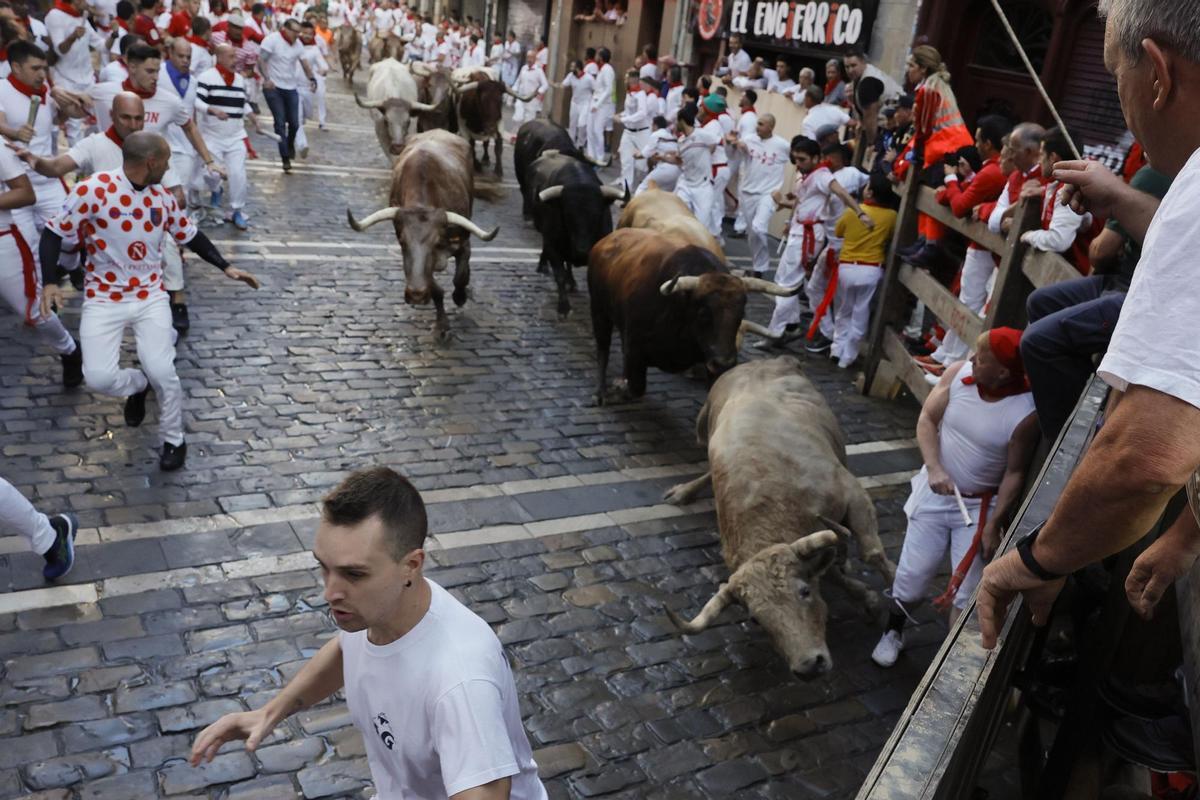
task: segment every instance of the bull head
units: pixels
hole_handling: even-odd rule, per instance
[[[789,544],[778,544],[763,549],[744,562],[692,620],[684,620],[669,609],[668,614],[674,624],[684,633],[695,634],[705,630],[729,603],[740,600],[771,637],[793,674],[805,680],[817,678],[832,669],[832,661],[825,639],[827,607],[820,593],[820,576],[833,564],[837,553],[838,535],[830,530],[822,530],[805,536]]]
[[[416,113],[428,113],[436,110],[436,105],[423,103],[415,100],[409,101],[399,98],[389,98],[378,100],[362,100],[355,91],[354,98],[359,107],[379,111],[381,116],[375,122],[377,135],[382,146],[394,156],[402,152],[407,138],[411,114]]]

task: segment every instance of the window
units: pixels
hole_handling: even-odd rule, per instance
[[[1035,69],[1041,74],[1054,29],[1054,20],[1039,0],[1002,0],[1001,5]],[[972,65],[1008,71],[1024,73],[1025,69],[1016,48],[988,2],[981,2],[976,5],[983,17],[982,28],[976,42],[976,49],[971,61]]]

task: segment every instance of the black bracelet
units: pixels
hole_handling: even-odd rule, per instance
[[[1032,546],[1041,530],[1040,524],[1037,528],[1018,542],[1016,549],[1019,556],[1027,569],[1042,581],[1053,581],[1065,576],[1049,571],[1037,561],[1032,552]]]

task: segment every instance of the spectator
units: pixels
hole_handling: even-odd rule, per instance
[[[800,95],[815,83],[815,73],[811,68],[805,67],[800,70],[798,77],[798,83],[796,90],[793,94]]]
[[[846,77],[841,60],[837,58],[832,58],[827,61],[825,69],[824,102],[832,104],[845,106],[849,105],[846,93]]]
[[[1041,229],[1022,234],[1021,240],[1036,249],[1064,254],[1085,275],[1089,270],[1086,253],[1086,229],[1092,225],[1091,214],[1079,214],[1068,204],[1059,202],[1059,194],[1065,185],[1057,181],[1052,181],[1039,192],[1042,200]],[[1046,133],[1041,144],[1041,173],[1050,177],[1056,164],[1071,157],[1071,148],[1066,134],[1058,127]],[[1036,197],[1040,195],[1033,187],[1027,194],[1023,189],[1022,197]]]
[[[732,83],[734,87],[742,90],[753,89],[766,89],[768,81],[765,72],[765,64],[762,58],[756,58],[745,75],[732,78]]]
[[[824,103],[824,94],[820,87],[814,85],[805,90],[802,100],[806,113],[801,124],[801,135],[816,141],[818,137],[818,131],[827,126],[841,127],[850,121],[850,116],[845,110],[837,106]]]
[[[845,72],[848,78],[848,101],[863,129],[869,142],[875,139],[878,115],[881,108],[897,102],[903,93],[902,88],[892,77],[868,61],[864,51],[859,48],[853,48],[844,55]],[[858,95],[859,84],[866,78],[873,78],[879,81],[882,88],[878,97],[861,107]]]
[[[741,36],[735,34],[729,38],[729,47],[726,56],[722,59],[716,73],[719,77],[729,76],[730,81],[749,72],[752,62],[750,55],[743,49]]]
[[[1041,142],[1047,132],[1037,123],[1022,123],[1014,128],[1009,137],[1008,148],[1014,169],[1009,175],[1005,191],[1001,193],[993,207],[989,210],[986,204],[980,208],[979,219],[986,219],[990,230],[995,233],[1007,234],[1023,188],[1028,185],[1033,189],[1044,185],[1041,168]]]
[[[775,76],[773,81],[768,80],[767,90],[772,92],[783,93],[787,93],[797,85],[795,81],[791,77],[791,68],[786,62],[781,59],[776,63]]]

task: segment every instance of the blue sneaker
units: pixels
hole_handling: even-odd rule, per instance
[[[248,230],[248,221],[240,209],[238,209],[233,212],[231,219],[232,223],[240,230]]]
[[[210,206],[217,209],[221,207],[223,199],[223,189],[221,189],[212,192]]]
[[[65,513],[50,517],[49,521],[56,534],[56,539],[52,546],[43,556],[46,562],[43,572],[44,579],[49,582],[57,581],[65,576],[71,571],[75,560],[74,541],[78,526],[77,518],[72,513]]]

